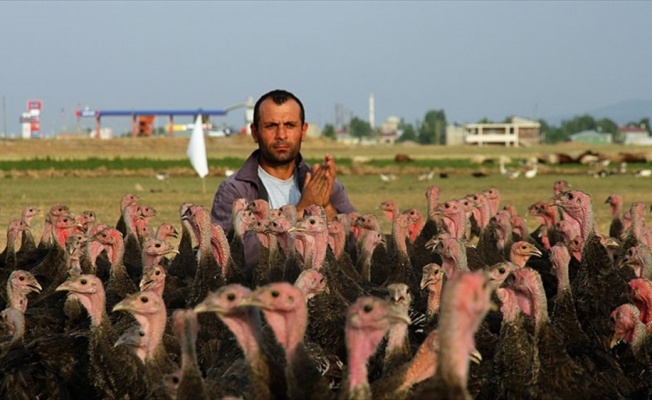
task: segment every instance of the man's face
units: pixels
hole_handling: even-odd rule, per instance
[[[252,136],[257,144],[259,144],[261,161],[271,166],[283,165],[294,162],[301,148],[301,142],[304,141],[308,125],[301,123],[300,114],[300,107],[295,101],[291,99],[280,105],[275,104],[272,99],[266,99],[261,103],[259,111],[260,119],[257,127],[252,123]]]

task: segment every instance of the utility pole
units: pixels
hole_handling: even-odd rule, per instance
[[[6,106],[6,100],[4,95],[2,98],[3,122],[3,138],[6,138],[7,136],[7,125]]]

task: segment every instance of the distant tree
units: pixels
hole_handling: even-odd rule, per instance
[[[589,115],[580,115],[582,116],[577,116],[570,120],[566,120],[562,121],[560,129],[569,135],[579,132],[590,130],[597,130],[597,123],[593,117]]]
[[[551,144],[567,140],[567,136],[562,134],[560,130],[550,125],[543,119],[539,119],[538,121],[540,125],[540,130],[541,142],[547,144]]]
[[[334,140],[336,139],[336,135],[334,126],[331,124],[325,124],[322,130],[321,135],[328,138]]]
[[[569,134],[559,128],[549,126],[543,127],[543,124],[540,131],[543,138],[543,143],[552,144],[567,141],[569,138]]]
[[[444,110],[428,110],[426,113],[423,121],[419,130],[418,139],[419,143],[424,144],[436,144],[438,145],[445,144],[445,136],[447,123]]]
[[[649,133],[650,131],[650,119],[648,118],[643,118],[637,122],[629,122],[624,126],[631,127],[640,127],[644,129]]]
[[[408,123],[405,123],[404,120],[401,120],[398,129],[402,132],[401,136],[397,139],[398,142],[413,141],[417,142],[417,134],[415,129],[413,125]]]
[[[621,141],[618,125],[612,120],[607,118],[603,118],[596,122],[597,130],[603,133],[611,133],[615,141]]]
[[[353,117],[350,122],[350,134],[355,137],[361,139],[364,137],[368,137],[372,134],[372,129],[369,123],[357,117]]]

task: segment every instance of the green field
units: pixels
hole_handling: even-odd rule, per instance
[[[101,223],[114,224],[118,220],[120,197],[127,192],[141,196],[141,203],[154,207],[159,213],[152,223],[170,222],[180,229],[179,205],[187,201],[210,207],[215,190],[224,177],[224,168],[238,166],[254,147],[251,143],[238,138],[242,142],[232,143],[213,141],[207,142],[211,174],[202,182],[190,167],[185,154],[185,142],[179,139],[156,143],[155,150],[147,140],[158,141],[162,139],[117,139],[99,144],[93,141],[49,144],[45,152],[37,152],[33,143],[0,143],[4,150],[0,156],[0,227],[4,230],[11,219],[19,218],[23,206],[36,206],[45,212],[53,203],[67,204],[75,214],[89,209],[96,212]],[[551,151],[570,150],[562,147],[534,149],[415,147],[368,147],[355,149],[310,143],[303,148],[307,158],[315,160],[327,151],[338,159],[338,177],[346,187],[352,201],[360,212],[380,215],[384,231],[389,231],[389,226],[377,207],[383,200],[394,199],[401,209],[416,208],[426,212],[425,189],[433,184],[440,187],[442,200],[456,198],[494,186],[501,190],[502,204],[513,203],[521,215],[526,215],[527,207],[537,200],[550,200],[554,180],[566,179],[575,187],[592,195],[599,231],[607,232],[610,218],[605,200],[610,193],[617,192],[623,196],[626,208],[635,200],[652,204],[652,178],[637,178],[631,173],[596,179],[587,174],[589,168],[578,164],[571,167],[543,167],[535,178],[510,180],[499,174],[497,164],[474,164],[469,161],[473,156],[486,155],[487,159],[505,155],[511,157],[515,166],[517,160]],[[448,178],[442,180],[437,173],[431,181],[418,181],[418,175],[431,169],[448,173]],[[392,161],[396,153],[410,154],[416,162],[398,165]],[[36,237],[40,237],[43,225],[43,214],[34,220],[32,229]],[[160,169],[167,169],[171,177],[163,182],[153,176]],[[382,182],[378,173],[394,173],[398,179],[390,182]],[[600,149],[615,156],[625,148],[613,147]],[[489,175],[483,178],[474,178],[471,171],[482,170]],[[364,164],[352,162],[357,155],[369,158]],[[536,228],[536,220],[527,218],[530,229]],[[4,233],[0,238],[0,245],[4,247],[6,239]],[[650,168],[649,163],[629,168]],[[142,148],[133,150],[134,142]],[[569,149],[579,153],[582,148]]]

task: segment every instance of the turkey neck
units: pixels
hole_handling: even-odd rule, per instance
[[[331,245],[334,255],[338,260],[342,254],[344,250],[346,237],[342,231],[338,231],[331,236],[331,240],[329,241]]]
[[[118,265],[122,263],[125,251],[124,241],[121,235],[114,235],[115,239],[112,243],[104,246],[106,250],[108,258],[111,264],[113,271],[113,267]]]
[[[569,292],[571,289],[570,285],[569,270],[569,263],[566,261],[561,261],[553,260],[553,266],[557,276],[558,282],[558,292]]]
[[[408,328],[408,324],[393,324],[390,328],[388,334],[387,351],[392,351],[399,350],[406,345],[405,341],[407,336]]]
[[[273,329],[276,337],[285,350],[287,363],[290,364],[294,358],[295,352],[297,347],[303,340],[307,326],[307,307],[304,301],[299,301],[293,310],[282,312],[273,312],[262,310],[266,318]]]
[[[157,352],[164,350],[162,347],[162,339],[165,331],[167,315],[164,306],[162,309],[146,318],[146,323],[137,316],[134,317],[141,323],[142,328],[146,331],[149,338],[147,349],[147,358],[150,359],[154,358],[157,354]]]
[[[582,207],[580,213],[580,218],[576,220],[578,221],[580,230],[580,234],[584,240],[585,245],[587,243],[589,235],[595,233],[595,221],[591,204],[590,203],[585,206],[587,207]]]
[[[106,313],[105,308],[105,292],[103,288],[102,289],[98,289],[95,293],[88,295],[74,295],[86,309],[91,319],[91,323],[93,327],[100,327],[106,318],[105,317]]]
[[[500,310],[503,317],[503,323],[513,323],[521,312],[518,303],[517,298],[515,294],[511,289],[501,288],[497,288],[496,293],[499,298],[501,303]]]
[[[7,290],[7,295],[9,306],[18,310],[24,313],[26,311],[28,304],[28,300],[26,294],[22,292],[13,286],[11,280],[7,282],[6,292]]]
[[[260,353],[260,343],[261,321],[260,312],[251,306],[246,309],[233,316],[222,316],[222,320],[233,333],[243,350],[245,357],[250,360],[255,359]]]
[[[431,377],[435,374],[437,368],[438,362],[436,350],[431,345],[432,340],[436,340],[431,337],[436,334],[438,341],[438,332],[433,331],[423,342],[410,362],[406,372],[404,381],[400,387],[401,390],[405,390],[410,388],[416,384],[425,380]]]
[[[442,284],[443,286],[443,279],[439,279],[438,281],[429,285],[428,289],[428,293],[426,313],[428,316],[432,316],[439,312],[440,307]]]
[[[286,256],[294,252],[294,241],[293,236],[287,233],[288,232],[284,232],[277,235],[276,239],[279,246],[283,251]]]
[[[349,394],[361,389],[369,387],[367,361],[376,350],[386,331],[382,330],[361,329],[349,328],[346,331],[346,340],[348,352],[349,382]]]
[[[440,314],[439,329],[440,345],[438,370],[437,371],[443,378],[447,382],[462,385],[466,385],[468,374],[468,356],[475,347],[473,335],[477,328],[475,323],[465,316],[457,315],[457,305],[453,309],[448,311],[444,308]]]
[[[540,281],[531,286],[529,290],[530,292],[528,296],[529,306],[530,313],[524,310],[524,312],[534,318],[535,322],[535,335],[537,337],[542,327],[550,322],[547,306],[546,296],[541,282]],[[519,302],[519,306],[521,306],[522,302]]]
[[[323,231],[317,232],[314,236],[313,256],[312,263],[312,267],[319,270],[323,264],[326,257],[328,246],[328,240],[329,236],[327,230],[324,229]]]
[[[18,238],[19,232],[17,229],[11,229],[11,228],[7,230],[7,238],[6,247],[4,251],[5,253],[5,266],[12,270],[14,270],[17,266],[15,261],[16,259],[16,242]]]
[[[210,236],[211,249],[217,261],[218,265],[220,265],[222,272],[222,276],[227,276],[229,260],[231,258],[230,247],[226,236],[222,228],[218,225],[210,224],[210,229],[211,235]]]
[[[392,225],[392,236],[394,240],[397,254],[407,257],[407,245],[406,241],[408,234],[407,215],[399,215],[394,221]]]
[[[196,340],[197,332],[194,332],[192,325],[189,321],[184,321],[183,328],[183,340],[180,341],[181,349],[181,361],[182,369],[186,370],[198,364],[197,358],[196,345]]]

